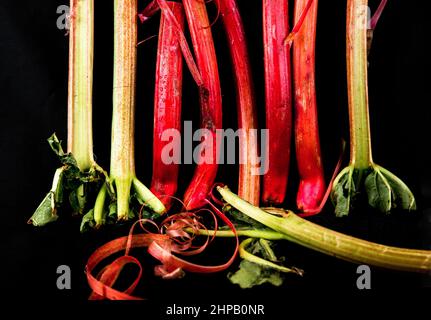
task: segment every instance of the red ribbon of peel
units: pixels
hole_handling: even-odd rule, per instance
[[[182,213],[168,217],[161,223],[160,227],[153,221],[146,219],[140,219],[133,224],[128,235],[109,242],[96,250],[90,257],[87,263],[86,270],[87,280],[92,291],[89,300],[96,300],[106,299],[113,300],[140,300],[144,299],[132,295],[142,276],[142,265],[137,259],[130,255],[130,249],[148,247],[147,252],[163,264],[155,267],[155,274],[165,279],[172,279],[181,277],[185,271],[200,273],[210,273],[223,271],[231,265],[237,256],[239,248],[239,241],[235,227],[229,219],[216,207],[210,201],[206,200],[216,214],[209,210],[199,210],[211,212],[217,230],[217,216],[235,233],[236,243],[234,253],[226,263],[214,266],[204,266],[188,262],[172,254],[176,253],[185,256],[195,255],[203,252],[208,245],[214,238],[207,237],[206,241],[199,247],[191,244],[199,232],[195,232],[191,235],[183,229],[188,228],[195,230],[206,228],[195,213]],[[119,291],[113,288],[122,270],[129,264],[134,264],[138,266],[139,270],[138,274],[130,286],[125,291]],[[95,278],[92,274],[93,270],[104,260],[122,250],[126,253],[104,268]],[[157,233],[152,233],[143,226],[148,223],[156,227]],[[138,223],[145,233],[135,235],[134,230]]]
[[[213,202],[220,206],[224,206],[224,205],[223,201],[219,200],[215,194],[214,191],[215,191],[217,187],[222,187],[226,186],[222,183],[215,183],[211,190],[209,194],[210,197]]]

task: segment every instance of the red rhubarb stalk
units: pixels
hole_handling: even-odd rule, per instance
[[[387,4],[387,0],[381,0],[379,6],[376,11],[372,17],[370,21],[370,29],[375,29],[380,18]]]
[[[182,87],[182,72],[183,66],[181,49],[180,49],[175,27],[163,14],[160,23],[157,64],[156,73],[154,115],[153,158],[153,174],[151,186],[151,191],[160,198],[164,205],[168,208],[172,198],[175,194],[177,190],[179,165],[179,159],[171,159],[169,154],[166,154],[169,145],[177,143],[176,141],[166,141],[165,133],[171,136],[172,130],[177,132],[181,130],[181,109]],[[184,13],[182,4],[170,1],[169,5],[176,19],[182,28],[184,27]],[[167,163],[170,159],[174,163]]]
[[[217,172],[217,152],[218,146],[216,136],[216,129],[221,128],[222,124],[222,103],[221,92],[217,62],[210,24],[207,13],[205,2],[201,0],[185,0],[183,1],[192,41],[197,63],[202,80],[202,86],[200,86],[200,121],[201,128],[207,129],[202,139],[201,146],[205,146],[203,151],[199,153],[198,161],[192,180],[185,193],[184,200],[186,209],[191,210],[204,206],[206,204],[205,200],[210,192],[215,180]],[[206,154],[207,151],[212,154]]]
[[[279,205],[283,203],[285,196],[287,185],[289,169],[292,125],[292,108],[290,62],[289,46],[284,46],[284,39],[289,35],[288,10],[288,0],[263,0],[263,7],[264,60],[265,70],[266,121],[266,126],[269,131],[269,141],[265,151],[265,159],[268,170],[263,179],[263,202],[272,205]]]
[[[381,1],[376,11],[369,21],[367,33],[367,53],[369,54],[371,49],[374,32],[376,28],[378,22],[387,4],[387,0],[381,0]]]
[[[297,160],[300,179],[299,189],[297,196],[297,205],[299,209],[306,212],[315,210],[320,204],[325,193],[325,185],[320,146],[315,84],[315,43],[318,0],[314,0],[300,30],[296,33],[293,54],[294,82],[295,102],[295,139]],[[303,11],[309,0],[297,0],[295,3],[295,21],[299,20]]]
[[[143,23],[145,22],[149,19],[160,10],[157,0],[152,0],[151,3],[148,4],[141,13],[138,14],[138,16],[142,24]]]
[[[258,146],[256,136],[251,134],[251,130],[255,130],[258,126],[257,124],[256,109],[251,70],[243,24],[237,5],[236,0],[219,0],[218,2],[229,44],[230,52],[235,76],[237,91],[237,103],[239,127],[241,132],[240,139],[240,158],[238,190],[238,195],[245,200],[255,205],[259,205],[260,189],[260,178],[257,167],[258,159]]]

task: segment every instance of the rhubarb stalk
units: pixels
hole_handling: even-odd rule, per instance
[[[200,88],[200,122],[201,128],[205,129],[200,145],[204,150],[200,150],[194,175],[184,195],[184,202],[187,210],[192,210],[203,206],[206,204],[205,200],[210,192],[216,178],[218,166],[217,163],[217,157],[219,145],[216,138],[216,129],[220,129],[222,125],[222,99],[216,55],[209,21],[207,13],[205,1],[199,0],[184,0],[183,2],[188,23],[193,46],[202,81]]]
[[[219,0],[218,2],[226,33],[228,40],[233,67],[236,81],[238,118],[240,131],[240,157],[238,191],[239,196],[249,202],[255,205],[259,205],[260,189],[260,179],[257,166],[258,149],[257,138],[255,133],[258,126],[257,121],[255,99],[253,91],[253,86],[250,62],[249,60],[246,40],[243,23],[237,5],[236,0]]]
[[[182,87],[182,71],[183,67],[181,51],[177,37],[176,29],[172,22],[162,15],[160,24],[157,62],[156,73],[154,116],[153,157],[153,174],[151,186],[151,190],[155,195],[159,197],[166,207],[170,206],[171,201],[177,190],[179,165],[178,164],[180,159],[176,159],[173,163],[166,163],[168,156],[165,151],[168,145],[178,143],[175,141],[166,141],[164,134],[174,131],[181,131],[181,109]],[[182,4],[170,1],[169,5],[176,20],[183,29],[184,26],[184,13]]]
[[[319,135],[318,120],[315,85],[315,44],[318,1],[315,0],[311,5],[300,30],[296,33],[293,50],[294,85],[295,99],[295,139],[297,162],[300,180],[297,198],[297,205],[298,209],[305,212],[315,210],[321,202],[325,192],[325,184],[321,153]],[[295,0],[295,23],[299,21],[302,13],[310,0]]]
[[[165,213],[165,208],[162,202],[141,182],[136,178],[134,154],[134,123],[135,101],[135,89],[136,83],[135,79],[137,55],[136,51],[137,35],[137,0],[114,0],[114,59],[113,104],[111,151],[111,176],[112,182],[115,187],[114,203],[116,204],[116,212],[118,220],[127,220],[131,212],[129,206],[132,189],[139,201],[145,203],[154,212],[160,214]],[[94,218],[97,225],[104,224],[106,216],[106,211],[103,206],[106,195],[106,191],[102,189],[96,201],[94,212]]]
[[[416,210],[415,198],[409,188],[396,176],[384,168],[374,163],[372,156],[368,102],[367,73],[367,0],[348,0],[347,7],[347,63],[350,133],[350,165],[342,170],[334,182],[332,198],[336,206],[336,216],[343,216],[348,215],[355,196],[365,187],[368,197],[368,201],[371,206],[385,213],[389,213],[393,208],[398,207],[407,210]]]
[[[94,28],[94,0],[70,0],[69,58],[68,99],[68,136],[67,153],[63,152],[60,141],[54,135],[47,140],[54,152],[58,155],[63,166],[57,170],[54,177],[53,186],[51,190],[36,210],[29,222],[37,226],[41,226],[57,219],[57,209],[62,204],[67,192],[73,211],[82,214],[85,210],[90,192],[107,178],[106,172],[97,165],[93,156],[92,103]]]
[[[289,169],[292,126],[292,103],[291,90],[290,47],[284,44],[284,39],[289,35],[288,10],[288,0],[263,0],[263,17],[265,84],[266,127],[269,132],[269,141],[265,151],[265,159],[268,170],[263,179],[263,192],[262,199],[264,203],[275,205],[282,205],[286,193]]]
[[[277,232],[284,235],[285,239],[310,249],[348,261],[363,264],[403,271],[426,273],[431,272],[431,251],[427,250],[417,250],[400,248],[382,245],[359,239],[327,229],[301,218],[290,211],[285,212],[284,210],[271,208],[265,209],[258,208],[243,200],[233,193],[226,187],[217,187],[217,189],[225,201],[230,205],[239,211]],[[272,238],[276,237],[267,231],[262,231],[261,237],[265,238],[267,234]],[[260,237],[256,231],[254,236]]]

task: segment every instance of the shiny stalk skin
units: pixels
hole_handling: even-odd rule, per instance
[[[431,273],[431,250],[426,250],[408,249],[382,245],[353,237],[328,229],[306,220],[289,211],[285,212],[283,209],[268,208],[262,209],[254,206],[240,198],[233,193],[226,187],[217,187],[217,189],[225,201],[234,208],[268,227],[284,235],[285,239],[313,250],[351,262],[401,271],[405,271],[423,273]]]
[[[184,0],[183,3],[197,63],[202,79],[202,85],[200,88],[200,127],[208,130],[202,141],[212,142],[212,155],[202,155],[207,161],[200,161],[197,165],[192,179],[184,195],[184,202],[187,210],[192,210],[203,206],[206,204],[205,200],[210,192],[215,180],[218,168],[217,161],[218,146],[216,136],[216,129],[222,128],[222,99],[217,61],[210,24],[207,13],[205,1],[199,0]]]
[[[350,132],[350,164],[356,169],[368,169],[373,163],[371,147],[370,124],[368,105],[368,75],[367,71],[368,67],[367,58],[367,12],[368,0],[348,0],[347,21],[347,68],[348,90],[349,110]]]
[[[284,201],[287,187],[290,159],[291,138],[292,130],[292,105],[291,82],[291,71],[289,46],[284,45],[284,39],[289,35],[288,10],[288,0],[263,0],[263,20],[264,54],[265,93],[266,127],[269,131],[269,141],[265,151],[265,159],[268,169],[267,173],[263,176],[263,190],[262,199],[263,203],[273,205],[281,205]]]
[[[295,138],[296,154],[300,181],[297,196],[297,206],[300,211],[307,211],[314,210],[320,205],[326,189],[322,161],[319,134],[317,105],[316,101],[315,78],[315,49],[316,27],[318,0],[314,0],[304,20],[301,28],[295,36],[293,51],[293,57],[295,125]],[[295,0],[295,21],[299,20],[304,9],[310,0]]]
[[[238,191],[239,196],[249,202],[255,205],[259,205],[260,191],[260,176],[258,173],[258,149],[257,136],[250,132],[258,128],[254,89],[245,33],[243,24],[237,4],[235,0],[219,0],[218,4],[228,40],[229,46],[236,83],[238,119],[239,123],[238,127],[242,129],[240,139],[240,157]]]
[[[177,190],[179,166],[178,163],[165,164],[163,160],[163,151],[166,146],[175,142],[162,140],[163,134],[172,130],[181,131],[182,79],[183,66],[182,55],[177,36],[175,26],[163,15],[161,15],[156,71],[154,114],[153,158],[153,173],[151,185],[151,190],[164,204],[168,208]],[[169,5],[176,19],[182,28],[184,28],[184,11],[181,3],[170,2]],[[181,148],[181,144],[177,147]]]

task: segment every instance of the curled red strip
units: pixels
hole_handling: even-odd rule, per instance
[[[192,263],[178,257],[173,253],[185,256],[190,256],[202,253],[214,237],[208,237],[202,245],[193,245],[197,232],[185,232],[186,228],[193,230],[206,229],[197,213],[185,212],[168,217],[158,225],[153,221],[146,219],[140,219],[133,224],[128,235],[111,241],[96,250],[90,257],[87,263],[86,270],[87,279],[90,287],[93,291],[89,298],[91,300],[107,299],[112,300],[142,300],[143,298],[132,295],[141,279],[143,268],[140,262],[130,254],[131,249],[147,247],[148,253],[162,263],[155,268],[155,275],[160,276],[164,279],[173,279],[182,277],[185,271],[200,273],[210,273],[223,271],[231,265],[237,256],[239,247],[239,240],[237,236],[235,249],[229,260],[223,264],[212,266],[205,266]],[[126,290],[120,291],[113,288],[124,267],[129,264],[135,264],[139,269],[137,276]],[[235,227],[232,223],[220,210],[207,200],[213,211],[204,209],[197,212],[208,212],[212,215],[216,229],[218,228],[217,216],[237,235]],[[104,268],[95,278],[92,274],[95,268],[105,259],[121,251],[126,253]],[[144,234],[134,234],[134,229],[139,224]],[[144,224],[150,224],[155,227],[157,233],[152,233]]]

